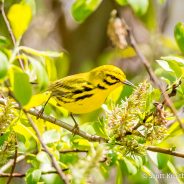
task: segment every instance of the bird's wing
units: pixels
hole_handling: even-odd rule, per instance
[[[73,76],[70,76],[66,77],[57,81],[56,81],[49,86],[48,91],[51,91],[53,95],[53,96],[57,96],[72,97],[74,95],[89,91],[93,90],[95,86],[88,81],[85,77],[81,76],[71,77]]]

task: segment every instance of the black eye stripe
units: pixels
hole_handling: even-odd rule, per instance
[[[106,76],[111,78],[113,80],[119,81],[119,79],[114,76],[110,74],[106,74]]]
[[[111,82],[106,79],[104,79],[103,82],[110,86],[111,85],[115,84],[119,81]]]

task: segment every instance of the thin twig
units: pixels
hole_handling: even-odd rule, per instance
[[[73,129],[74,127],[66,123],[51,116],[45,115],[46,114],[41,114],[39,118],[54,124],[59,126],[73,133],[75,133],[74,129]],[[80,129],[77,133],[77,135],[78,135],[90,141],[104,142],[106,140],[103,138],[95,135],[91,135],[81,130]],[[38,117],[39,113],[40,112],[34,109],[29,109],[31,110],[26,111],[27,113],[32,115],[36,117]],[[0,99],[0,104],[5,105],[5,103],[3,99],[1,97]],[[15,104],[15,108],[20,110],[21,109],[19,105],[17,104]]]
[[[12,177],[21,177],[19,178],[24,177],[26,176],[26,173],[12,173]],[[57,174],[57,171],[49,171],[45,172],[41,172],[41,175],[53,174]],[[0,173],[0,177],[10,177],[11,173]],[[61,171],[66,171],[69,169],[64,169]]]
[[[184,158],[184,153],[173,151],[170,149],[162,148],[154,146],[149,146],[148,145],[147,150],[154,152],[162,153],[175,156],[178,157]]]
[[[42,146],[47,153],[50,157],[52,161],[53,166],[56,170],[62,180],[65,184],[69,184],[69,182],[67,178],[63,172],[62,171],[55,158],[50,152],[47,147],[44,143],[40,134],[38,130],[38,129],[34,123],[32,119],[25,110],[24,112],[29,122],[36,133],[37,136]]]
[[[10,184],[12,177],[13,172],[14,172],[17,160],[18,151],[17,150],[17,139],[15,142],[15,151],[13,163],[10,175],[8,179],[7,184]]]
[[[168,106],[172,112],[175,116],[177,121],[179,122],[180,126],[184,132],[184,127],[182,122],[180,118],[177,113],[177,111],[173,103],[169,97],[169,96],[166,92],[165,94],[165,90],[164,88],[160,83],[150,64],[142,53],[139,49],[135,40],[133,36],[133,35],[130,30],[128,30],[129,32],[129,38],[130,44],[135,50],[141,62],[142,62],[146,69],[151,79],[156,86],[160,89],[163,94],[163,96],[165,100],[166,101]]]
[[[72,153],[87,153],[88,151],[89,150],[84,150],[75,149],[71,150],[64,150],[58,151],[63,154]]]
[[[9,169],[14,163],[14,159],[9,160],[5,165],[3,165],[0,169],[0,173],[2,173]],[[17,157],[16,162],[17,163],[25,159],[26,155],[21,155]]]
[[[9,22],[4,9],[4,0],[2,0],[1,5],[1,9],[2,15],[6,25],[11,38],[13,43],[14,47],[16,47],[16,40],[12,30]],[[23,60],[22,62],[21,58],[18,58],[18,60],[22,69],[23,71],[24,69]],[[19,52],[18,53],[19,55]]]
[[[44,115],[44,114],[40,116],[40,118],[46,121],[48,121],[52,123],[62,127],[68,130],[73,133],[72,128],[73,130],[73,126],[69,125],[66,123],[56,119],[50,116]],[[184,158],[184,154],[179,152],[172,151],[169,149],[161,148],[154,146],[148,146],[147,149],[148,150],[150,151],[163,153],[175,156]],[[104,142],[109,141],[99,136],[94,136],[86,133],[80,130],[76,134],[90,141],[95,142],[95,141],[100,142]],[[26,112],[36,117],[39,113],[39,112],[33,109],[30,110]],[[12,160],[11,163],[8,164],[8,166],[4,166],[0,169],[0,173],[3,172],[12,165]],[[0,99],[0,103],[1,105],[5,105],[4,100],[2,99]],[[17,104],[16,109],[20,109],[20,108]],[[24,159],[25,157],[26,156],[21,156],[24,158],[20,158],[20,160]],[[18,156],[17,160],[19,160],[19,158]],[[84,151],[86,150],[81,150]],[[70,151],[69,149],[68,151]]]

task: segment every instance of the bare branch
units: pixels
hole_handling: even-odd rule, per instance
[[[12,177],[21,177],[19,178],[24,177],[27,175],[24,173],[12,173]],[[57,171],[48,171],[46,172],[42,172],[41,175],[53,174],[57,174]],[[0,173],[0,177],[10,177],[11,173]],[[69,169],[64,169],[61,171],[65,171]]]
[[[165,94],[165,90],[164,88],[160,83],[150,64],[142,53],[139,49],[135,40],[131,31],[129,29],[129,38],[131,46],[134,48],[141,62],[142,62],[146,69],[150,77],[153,82],[161,91],[165,100],[166,101],[168,106],[172,112],[175,116],[177,121],[179,122],[180,126],[184,132],[184,127],[182,122],[180,118],[177,113],[177,111],[173,103],[169,97],[169,96],[166,92]]]
[[[162,148],[154,146],[149,146],[148,145],[147,150],[154,152],[162,153],[175,156],[178,157],[184,158],[184,153],[173,151],[170,149]]]
[[[34,123],[32,119],[27,113],[25,110],[24,112],[29,122],[36,133],[37,136],[42,146],[47,153],[50,157],[52,161],[53,166],[56,170],[62,180],[65,184],[69,184],[69,182],[67,178],[63,172],[62,171],[55,158],[50,152],[47,147],[44,143],[40,134],[38,130],[38,129]]]
[[[9,169],[14,163],[14,159],[9,160],[5,165],[3,165],[0,169],[0,173],[2,173]],[[16,163],[17,163],[25,159],[26,155],[22,155],[18,157],[17,156]]]
[[[40,119],[42,119],[49,122],[57,125],[73,133],[75,133],[74,129],[72,128],[74,127],[60,120],[58,120],[55,118],[51,116],[48,116],[44,114],[42,114],[41,116],[40,114]],[[106,140],[103,138],[95,135],[91,135],[81,130],[80,129],[77,133],[77,135],[78,135],[90,141],[104,142]],[[34,115],[32,116],[38,117],[39,113],[40,112],[34,109],[29,109],[31,110],[25,111],[29,114]],[[5,105],[4,101],[1,97],[0,100],[0,104]],[[20,110],[21,109],[19,105],[17,104],[16,103],[15,108]]]
[[[11,38],[13,43],[14,47],[16,47],[16,39],[15,38],[12,30],[9,22],[7,17],[5,13],[4,6],[4,0],[2,0],[0,8],[1,8],[2,15],[6,25]],[[18,58],[20,65],[22,69],[23,71],[24,69],[23,61],[19,58]]]
[[[13,163],[10,175],[8,179],[7,184],[10,184],[12,177],[12,175],[15,169],[17,158],[18,151],[17,150],[17,139],[15,142],[15,151]]]

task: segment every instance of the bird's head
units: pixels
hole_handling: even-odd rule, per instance
[[[94,69],[90,72],[90,80],[92,80],[95,84],[97,86],[102,89],[104,88],[105,89],[114,88],[123,84],[129,85],[131,86],[135,86],[132,83],[127,80],[126,81],[126,77],[123,71],[119,68],[113,65],[104,65],[99,67],[98,67]]]

